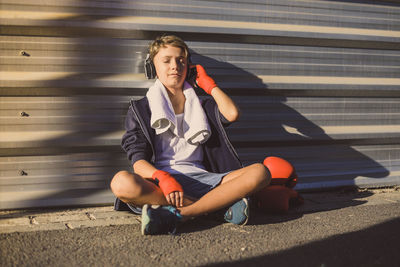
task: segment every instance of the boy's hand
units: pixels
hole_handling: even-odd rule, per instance
[[[183,207],[183,192],[179,191],[175,191],[166,196],[167,202],[172,205],[176,207]]]
[[[163,193],[166,198],[167,202],[172,205],[178,207],[182,207],[183,205],[183,190],[181,186],[170,173],[160,170],[158,170],[153,173],[152,178],[157,181],[159,186]]]
[[[207,94],[211,95],[211,91],[217,86],[214,80],[209,76],[208,75],[205,70],[201,65],[196,65],[196,69],[197,73],[196,80],[197,85],[203,89]]]

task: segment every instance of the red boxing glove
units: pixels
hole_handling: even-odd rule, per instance
[[[203,89],[207,94],[211,95],[211,92],[213,88],[217,87],[217,86],[214,80],[209,76],[208,75],[205,70],[201,65],[196,65],[196,69],[197,73],[196,80],[197,85]]]
[[[279,185],[272,185],[264,188],[260,191],[255,194],[255,197],[257,201],[257,206],[265,212],[270,213],[286,213],[291,206],[298,206],[304,203],[303,199],[295,190]]]
[[[284,185],[288,187],[292,188],[296,185],[297,181],[297,175],[293,166],[287,161],[281,158],[277,157],[269,157],[265,158],[263,163],[269,170],[271,174],[271,185]]]
[[[181,186],[170,173],[160,170],[158,170],[153,173],[152,178],[157,181],[160,188],[165,196],[169,195],[171,193],[176,191],[180,192],[184,192]]]

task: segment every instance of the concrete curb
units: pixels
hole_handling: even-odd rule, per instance
[[[83,228],[105,226],[129,224],[140,224],[140,216],[127,212],[118,212],[113,210],[113,206],[102,206],[100,207],[57,209],[25,210],[20,210],[0,211],[0,233],[26,232],[35,231],[62,230],[67,230]],[[380,205],[396,203],[400,203],[400,187],[395,188],[366,190],[344,190],[327,192],[309,193],[301,193],[305,200],[305,204],[297,208],[290,209],[289,213],[309,213],[330,210],[359,205]]]
[[[115,225],[128,224],[140,224],[140,217],[128,212],[117,212],[113,210],[113,206],[104,206],[102,207],[78,208],[62,210],[52,210],[48,209],[38,210],[23,210],[1,211],[0,214],[0,233],[23,232],[50,230],[64,230],[80,228]]]

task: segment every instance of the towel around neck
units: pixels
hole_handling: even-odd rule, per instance
[[[207,141],[211,134],[210,128],[206,116],[199,99],[191,85],[185,81],[183,91],[186,99],[184,107],[184,111],[183,130],[185,139],[189,144],[196,145],[202,144]],[[178,137],[177,122],[173,107],[168,95],[167,90],[161,82],[157,79],[152,87],[150,87],[146,95],[148,99],[151,112],[151,127],[155,130],[157,135],[169,130]]]

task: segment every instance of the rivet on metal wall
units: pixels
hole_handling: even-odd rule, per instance
[[[29,57],[31,55],[25,51],[21,51],[20,54],[20,55]]]

